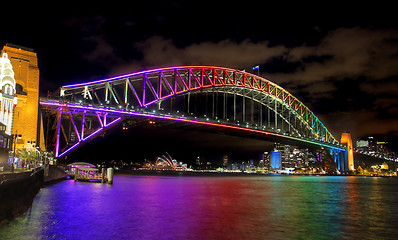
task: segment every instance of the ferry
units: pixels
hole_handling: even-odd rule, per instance
[[[95,165],[89,163],[83,162],[74,162],[76,163],[72,163],[66,166],[66,172],[70,179],[73,179],[75,174],[75,169],[77,168],[81,169],[82,168],[92,168],[94,170],[98,171],[98,170]]]
[[[105,175],[103,180],[102,178],[102,174],[98,172],[98,170],[97,168],[87,167],[78,167],[78,173],[74,175],[74,180],[77,181],[90,181],[101,182],[102,180],[105,182],[107,181],[107,177]]]

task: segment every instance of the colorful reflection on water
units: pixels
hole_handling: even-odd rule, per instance
[[[398,232],[398,178],[328,177],[298,177],[288,176],[266,177],[183,177],[115,175],[114,185],[65,181],[43,188],[34,200],[32,208],[22,216],[0,227],[0,239],[188,239],[353,239],[396,239]]]

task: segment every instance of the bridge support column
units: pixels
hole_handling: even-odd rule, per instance
[[[337,166],[337,168],[341,173],[341,169],[339,157],[339,152],[335,150],[330,150],[330,153],[333,157],[333,159]]]
[[[355,170],[354,166],[353,149],[352,141],[350,133],[342,133],[341,139],[341,143],[346,145],[345,158],[345,162],[347,167],[346,171],[353,171]]]
[[[340,172],[341,173],[345,173],[348,171],[349,171],[346,151],[336,150],[329,149],[330,153],[333,157],[333,159],[336,164],[337,168]]]
[[[347,162],[347,158],[345,152],[346,151],[343,151],[339,152],[339,157],[340,161],[341,171],[345,173],[346,172],[348,171],[347,164],[348,166]]]

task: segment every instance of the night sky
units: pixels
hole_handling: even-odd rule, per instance
[[[398,132],[398,26],[395,7],[379,1],[349,5],[333,1],[309,5],[245,1],[220,3],[199,1],[193,3],[145,1],[133,4],[125,2],[115,3],[108,1],[100,4],[80,6],[69,4],[6,6],[2,7],[2,33],[0,37],[0,45],[11,43],[32,48],[38,53],[41,78],[41,92],[44,97],[48,90],[52,91],[61,85],[98,79],[156,67],[182,65],[211,65],[222,66],[250,71],[253,66],[260,65],[260,75],[280,85],[297,97],[313,111],[338,139],[342,132],[350,131],[354,139],[361,136],[378,135],[396,143]]]

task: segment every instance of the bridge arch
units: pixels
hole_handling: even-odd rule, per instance
[[[162,104],[165,100],[179,96],[201,92],[218,92],[250,98],[254,101],[264,106],[282,119],[292,130],[289,134],[299,137],[304,137],[328,143],[337,144],[339,143],[313,112],[293,95],[280,86],[266,79],[253,74],[235,69],[211,66],[178,66],[148,70],[100,80],[84,83],[62,86],[60,96],[65,100],[72,103],[87,104],[94,106],[100,106],[126,110],[147,110],[150,106]],[[298,121],[307,133],[303,134],[303,128],[299,130],[293,126],[292,120]],[[278,108],[283,110],[278,112]],[[279,130],[275,127],[275,131]]]
[[[46,145],[48,149],[53,149],[56,157],[61,158],[103,133],[113,126],[120,122],[127,123],[131,120],[138,121],[156,119],[168,122],[175,121],[184,124],[198,124],[227,131],[233,134],[251,134],[255,137],[279,140],[294,144],[301,143],[307,146],[326,147],[338,152],[345,150],[324,125],[304,104],[286,90],[274,83],[264,78],[235,69],[210,66],[181,66],[148,70],[95,81],[64,86],[60,88],[60,96],[55,99],[41,99],[40,104],[43,111],[47,112],[46,135]],[[203,95],[212,95],[212,114],[200,115],[200,110],[194,113],[188,110],[184,113],[179,112],[181,106],[176,106],[178,101],[182,99],[188,99],[188,109],[190,105],[189,99],[192,94],[199,98],[202,97],[202,101],[198,101],[193,105],[200,106],[207,104],[203,99]],[[220,94],[224,97],[224,101],[220,100],[222,108],[224,114],[214,114],[218,106],[214,104]],[[245,101],[251,102],[251,120],[246,113]],[[254,121],[254,107],[256,103],[260,112],[256,114],[258,121]],[[175,111],[168,111],[162,107],[168,105],[173,109],[173,102]],[[228,111],[233,113],[233,120],[229,119]],[[272,123],[270,117],[275,118]],[[263,108],[268,113],[264,114]],[[237,101],[240,97],[241,102]]]

